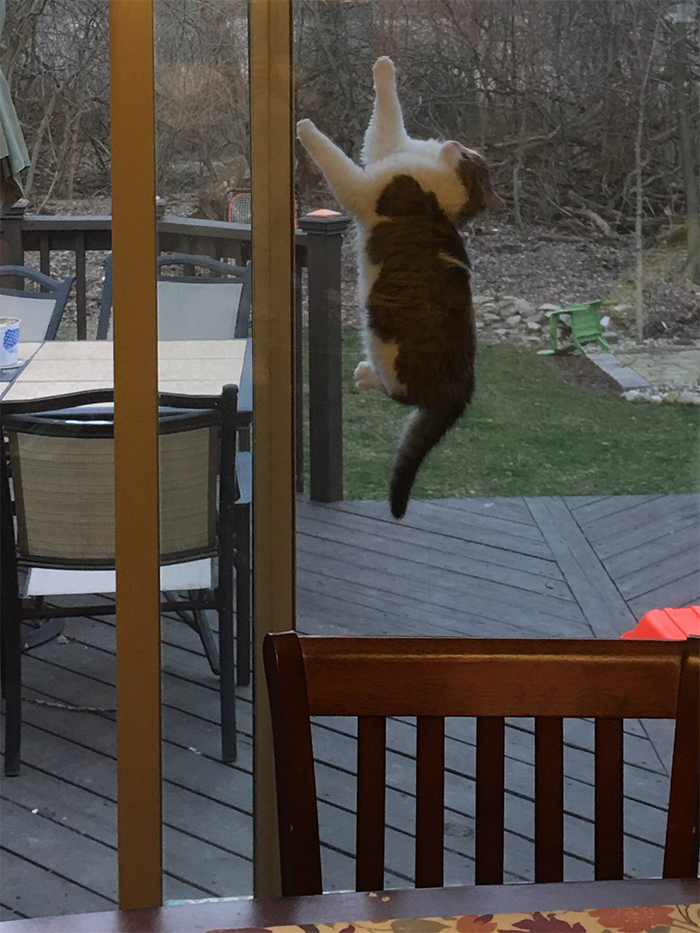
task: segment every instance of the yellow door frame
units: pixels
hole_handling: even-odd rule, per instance
[[[117,569],[117,640],[119,900],[120,908],[150,908],[162,904],[160,624],[157,398],[158,347],[157,342],[153,0],[110,0],[110,18],[115,399],[115,490]],[[265,633],[295,626],[294,559],[294,276],[292,16],[292,0],[249,0],[250,19],[254,290],[254,484],[257,491],[254,508],[255,671],[262,672],[260,648]],[[273,894],[279,890],[279,878],[271,736],[264,677],[255,676],[255,894]]]
[[[153,0],[110,0],[110,58],[114,344],[117,674],[118,826],[119,901],[120,908],[154,907],[162,904],[160,617],[157,400],[158,376],[156,265],[154,61]]]
[[[255,631],[254,700],[254,888],[256,896],[274,896],[280,893],[279,865],[271,727],[262,660],[262,640],[267,632],[288,630],[295,626],[295,590],[294,269],[293,109],[292,0],[249,0],[251,99],[251,154],[253,236],[254,458],[254,627]]]

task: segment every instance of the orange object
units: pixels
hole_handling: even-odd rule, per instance
[[[685,640],[689,635],[700,636],[700,606],[695,605],[685,608],[666,608],[647,612],[633,629],[623,634],[621,638]]]
[[[324,217],[341,216],[340,212],[333,210],[321,208],[310,212],[305,216],[314,217]]]

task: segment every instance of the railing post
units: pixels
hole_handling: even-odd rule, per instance
[[[300,217],[298,225],[307,235],[309,359],[310,484],[311,500],[326,502],[341,500],[343,496],[342,354],[341,299],[341,250],[343,235],[350,222],[347,216],[325,211]]]
[[[0,265],[24,265],[24,252],[22,238],[22,224],[25,211],[29,201],[25,199],[20,199],[3,215],[0,225]],[[6,284],[13,288],[22,289],[25,285],[21,278],[6,279]]]

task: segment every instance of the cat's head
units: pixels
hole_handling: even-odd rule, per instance
[[[456,171],[465,192],[465,200],[456,217],[457,224],[462,225],[484,210],[501,210],[504,206],[503,200],[493,191],[486,161],[478,152],[467,148],[455,140],[443,144],[441,151],[441,158]]]

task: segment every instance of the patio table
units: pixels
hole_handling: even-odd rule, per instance
[[[246,929],[259,931],[281,926],[299,928],[286,933],[302,933],[312,925],[335,924],[327,933],[355,930],[359,933],[456,933],[512,931],[543,933],[550,930],[597,931],[603,930],[642,933],[653,929],[692,930],[698,922],[699,883],[697,879],[671,879],[476,886],[344,894],[332,894],[271,900],[229,899],[196,902],[150,910],[115,911],[0,923],[0,933],[125,933],[205,933],[216,930]],[[692,922],[683,920],[687,912]]]
[[[48,341],[41,343],[20,343],[20,357],[25,365],[12,369],[0,370],[0,402],[38,399],[113,386],[113,345],[111,341]],[[241,449],[249,449],[248,429],[252,419],[252,341],[247,338],[210,341],[160,341],[158,347],[159,387],[160,391],[190,395],[220,395],[224,384],[238,384],[238,426],[241,430]],[[64,619],[50,620],[25,637],[25,648],[33,648],[54,637],[62,631]],[[114,409],[111,404],[91,406],[95,412]]]
[[[20,347],[20,355],[26,364],[17,370],[0,372],[0,401],[25,400],[113,386],[113,344],[108,341],[48,341],[40,344],[23,343]],[[252,343],[249,338],[211,341],[163,341],[158,344],[159,386],[161,391],[197,395],[219,395],[224,384],[234,383],[239,386],[238,411],[249,420],[252,413]]]

